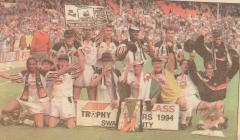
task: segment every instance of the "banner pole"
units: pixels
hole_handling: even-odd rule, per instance
[[[122,6],[123,2],[124,1],[120,0],[120,15],[122,15]]]
[[[217,19],[219,19],[220,13],[220,9],[219,11],[220,5],[220,3],[217,3]]]

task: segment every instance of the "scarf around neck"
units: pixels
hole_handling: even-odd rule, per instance
[[[36,77],[35,75],[36,81],[35,79],[36,83],[37,93],[39,97],[39,98],[43,98],[47,96],[43,85],[41,79],[41,77],[39,76],[41,76],[39,72],[36,72]],[[29,93],[29,77],[30,73],[28,71],[25,75],[24,89],[21,97],[19,98],[24,101],[28,101]]]

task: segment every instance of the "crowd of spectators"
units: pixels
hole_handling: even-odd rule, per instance
[[[2,7],[0,10],[1,13],[0,18],[2,22],[0,24],[0,52],[7,52],[22,49],[30,49],[32,36],[38,29],[40,23],[41,24],[47,27],[49,35],[51,39],[51,44],[53,45],[62,38],[64,27],[64,4],[89,5],[99,5],[107,7],[109,14],[113,15],[110,20],[115,27],[116,38],[120,41],[125,39],[128,35],[127,31],[130,24],[134,24],[141,27],[142,37],[147,36],[156,40],[160,40],[164,36],[161,31],[164,26],[170,23],[175,23],[179,28],[177,36],[178,41],[183,41],[190,36],[192,36],[192,30],[199,31],[201,27],[206,26],[211,29],[221,27],[226,37],[225,41],[234,43],[233,38],[237,38],[240,30],[239,9],[240,11],[239,4],[220,4],[219,16],[217,16],[217,3],[206,3],[184,2],[176,2],[148,1],[148,3],[142,0],[137,1],[127,0],[111,0],[118,5],[122,3],[120,15],[114,15],[114,9],[112,10],[105,0],[93,0],[89,1],[83,0],[69,0],[53,1],[41,0],[37,1],[29,0],[24,4],[17,3],[17,5],[13,7]],[[174,11],[176,7],[183,9],[193,10],[197,13],[194,15],[188,15],[182,16],[176,15],[177,11]],[[164,12],[163,6],[170,6],[170,11],[168,15]]]

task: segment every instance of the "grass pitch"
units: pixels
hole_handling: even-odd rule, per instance
[[[229,140],[237,140],[237,133],[238,95],[239,78],[238,73],[231,81],[228,88],[227,97],[225,100],[225,114],[229,119],[228,128],[223,131],[225,138],[212,137],[206,136],[192,135],[191,132],[196,129],[196,125],[197,121],[196,118],[193,118],[193,126],[188,128],[183,131],[171,131],[149,130],[145,130],[144,132],[130,133],[126,133],[120,132],[116,130],[107,128],[91,127],[77,127],[71,130],[64,128],[57,127],[52,129],[46,128],[39,129],[26,126],[0,126],[0,140],[55,140],[82,140],[86,139],[91,140],[144,140],[188,140],[192,139],[197,140],[216,140],[220,139]],[[3,108],[6,103],[12,100],[21,95],[23,87],[23,85],[21,84],[12,83],[4,79],[0,79],[0,108]],[[86,100],[86,91],[83,91],[82,98]],[[15,73],[19,71],[19,69],[11,70],[11,73]],[[149,62],[146,66],[149,71],[150,69]]]

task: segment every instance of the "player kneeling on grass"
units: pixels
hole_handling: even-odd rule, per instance
[[[122,74],[118,70],[113,68],[114,61],[110,52],[105,52],[104,54],[103,52],[101,59],[100,59],[103,65],[103,68],[97,71],[97,72],[92,79],[92,85],[93,87],[97,86],[96,100],[99,101],[111,102],[112,106],[113,107],[117,107],[119,98],[117,87],[119,76]]]
[[[51,75],[50,72],[47,76],[48,80],[52,80],[53,83],[52,86],[51,96],[49,114],[49,127],[53,128],[57,125],[58,119],[59,118],[64,120],[67,128],[74,128],[75,126],[74,118],[75,116],[75,106],[73,100],[73,81],[72,77],[69,73],[65,73],[61,75],[57,74],[56,78],[53,73],[54,73],[53,71]],[[58,62],[57,66],[58,68],[58,72],[68,68],[69,66],[69,59],[67,55],[60,55],[58,58]]]
[[[143,102],[149,101],[149,96],[151,83],[149,79],[146,79],[147,75],[148,75],[146,71],[144,69],[144,62],[142,61],[135,61],[133,64],[128,66],[123,73],[122,77],[120,79],[121,82],[129,86],[129,90],[124,92],[121,92],[121,94],[127,94],[125,95],[121,95],[122,99],[124,97],[123,102],[119,103],[121,104],[118,115],[119,114],[120,114],[118,118],[119,121],[117,126],[120,131],[127,132],[134,132],[138,131],[139,132],[143,131],[142,118]],[[133,71],[130,70],[133,68]]]
[[[206,113],[205,118],[203,123],[199,124],[199,129],[226,129],[227,127],[227,123],[228,119],[224,116],[224,100],[226,96],[227,90],[227,86],[228,82],[237,72],[239,68],[239,61],[238,63],[239,57],[236,55],[232,55],[233,64],[231,68],[230,68],[225,72],[224,72],[220,69],[214,69],[215,63],[214,65],[214,61],[209,61],[205,62],[204,67],[205,65],[205,70],[203,71],[197,71],[196,65],[195,65],[194,61],[190,61],[189,66],[189,71],[193,81],[197,87],[200,95],[201,99],[202,100],[209,103],[211,106],[211,110],[210,110]]]
[[[42,128],[44,125],[44,121],[43,116],[46,109],[47,106],[48,108],[49,99],[47,96],[45,89],[45,76],[44,78],[45,73],[38,70],[37,60],[35,58],[31,57],[32,58],[28,58],[27,63],[27,70],[26,70],[22,72],[18,75],[12,76],[14,75],[5,75],[5,78],[11,79],[17,81],[17,82],[22,81],[24,82],[24,89],[21,97],[7,104],[2,110],[2,112],[3,116],[10,113],[13,112],[21,107],[27,110],[30,114],[34,116],[34,120],[36,128]],[[4,117],[3,117],[2,122],[4,122]]]
[[[178,104],[180,108],[180,129],[185,129],[187,125],[186,124],[187,103],[185,97],[183,96],[183,92],[179,86],[174,76],[175,62],[176,64],[173,51],[172,49],[170,50],[169,50],[167,58],[165,58],[162,56],[157,57],[152,59],[153,71],[151,74],[151,77],[157,81],[159,83],[160,87],[160,96],[157,103],[172,104],[170,103]]]
[[[4,125],[15,124],[20,124],[32,126],[34,125],[34,121],[29,112],[28,109],[22,107],[20,108],[11,113],[4,113],[4,117],[2,121],[2,122]],[[38,70],[42,73],[46,73],[52,69],[53,69],[53,63],[52,61],[48,59],[44,59],[41,64],[41,65],[38,66]],[[19,83],[23,83],[23,79],[22,79],[21,75],[11,74],[1,73],[0,76],[1,77],[12,80],[14,82]],[[50,104],[46,103],[44,109],[44,120],[45,124],[48,124],[48,115],[49,105]],[[48,88],[48,84],[46,81],[46,92],[49,97]],[[20,73],[24,73],[27,71],[25,70],[24,70]],[[14,101],[11,102],[15,102],[15,99]]]
[[[180,66],[180,73],[175,75],[175,76],[180,87],[183,91],[187,102],[187,112],[186,125],[189,126],[193,123],[191,122],[192,118],[192,114],[194,110],[199,111],[204,111],[209,110],[211,106],[210,105],[208,102],[202,101],[199,98],[199,94],[198,90],[196,86],[193,82],[191,78],[189,73],[189,69],[188,64],[189,66],[189,61],[185,59],[182,59],[179,64]]]

